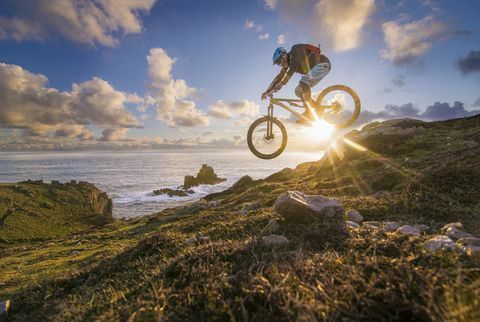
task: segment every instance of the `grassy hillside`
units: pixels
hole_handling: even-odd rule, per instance
[[[0,246],[7,244],[62,237],[72,233],[77,232],[106,223],[112,220],[111,200],[94,186],[85,182],[78,183],[74,181],[67,183],[57,183],[47,184],[40,181],[27,181],[14,184],[0,184]]]
[[[34,320],[40,316],[44,320],[181,320],[280,320],[458,320],[471,321],[480,319],[480,258],[455,252],[425,253],[422,246],[428,236],[407,236],[364,228],[334,232],[317,223],[293,224],[281,220],[277,233],[291,240],[287,246],[272,248],[261,243],[262,230],[270,219],[279,217],[271,208],[279,193],[295,189],[311,194],[319,194],[340,199],[345,209],[355,208],[368,220],[394,220],[403,223],[423,223],[429,225],[433,234],[447,222],[462,221],[469,232],[480,235],[480,148],[480,117],[428,123],[414,120],[399,120],[370,124],[361,131],[354,131],[339,139],[322,160],[299,165],[296,169],[286,169],[262,180],[250,181],[221,193],[211,195],[199,202],[135,220],[118,221],[90,231],[60,239],[11,246],[0,251],[0,299],[12,299],[14,307],[9,318],[13,321]],[[210,237],[202,242],[191,242],[194,235]]]

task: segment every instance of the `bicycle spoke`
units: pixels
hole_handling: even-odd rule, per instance
[[[282,135],[281,130],[275,123],[270,123],[271,128],[270,135],[267,135],[267,131],[269,124],[265,122],[258,125],[255,129],[252,134],[252,142],[258,151],[263,154],[271,154],[277,151],[281,147],[282,143]]]

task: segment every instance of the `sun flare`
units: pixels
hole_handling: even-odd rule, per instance
[[[311,126],[307,127],[304,128],[304,134],[313,139],[317,141],[324,141],[330,138],[335,130],[335,127],[331,124],[321,119],[314,121]]]

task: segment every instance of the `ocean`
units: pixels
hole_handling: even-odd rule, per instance
[[[230,151],[169,150],[165,151],[123,151],[61,152],[0,152],[0,182],[15,182],[29,179],[47,182],[54,180],[65,182],[72,180],[91,182],[111,197],[113,201],[113,216],[119,218],[123,217],[130,218],[158,212],[166,208],[177,206],[196,200],[210,193],[221,191],[229,187],[245,174],[255,179],[263,178],[286,167],[292,168],[303,162],[319,160],[323,156],[323,152],[311,153],[286,152],[274,160],[260,160],[247,151]],[[165,195],[153,196],[153,190],[163,188],[176,188],[183,184],[184,175],[195,175],[204,163],[212,167],[217,175],[228,180],[216,185],[203,185],[193,188],[194,193],[186,197],[169,197]]]

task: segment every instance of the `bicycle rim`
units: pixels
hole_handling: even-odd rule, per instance
[[[258,119],[250,126],[247,137],[247,143],[252,153],[256,156],[263,159],[272,159],[280,155],[285,148],[287,141],[287,135],[285,127],[278,119],[267,117],[263,117]],[[271,125],[271,134],[269,137],[267,129]]]
[[[317,104],[331,106],[331,108],[326,108],[323,115],[323,119],[337,128],[344,128],[353,124],[360,114],[361,104],[359,97],[354,90],[347,86],[341,85],[335,85],[329,87],[322,91],[317,99]]]

